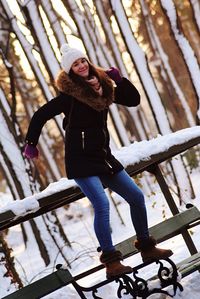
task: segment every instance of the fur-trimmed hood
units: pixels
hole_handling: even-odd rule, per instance
[[[114,89],[113,82],[103,70],[98,70],[98,73],[100,73],[99,80],[103,90],[103,95],[101,96],[96,92],[94,90],[88,83],[84,82],[74,82],[67,73],[63,70],[62,70],[59,74],[56,80],[56,85],[59,91],[60,91],[74,97],[75,98],[81,102],[85,104],[98,111],[102,111],[103,110],[113,103],[114,99]]]

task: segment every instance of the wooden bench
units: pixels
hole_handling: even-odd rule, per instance
[[[154,293],[163,293],[168,294],[165,288],[170,286],[173,287],[174,295],[178,289],[183,290],[182,286],[178,280],[179,272],[184,277],[195,271],[200,269],[200,252],[196,252],[175,266],[175,265],[171,259],[161,260],[156,260],[151,263],[143,263],[133,268],[133,273],[128,275],[124,275],[115,279],[109,280],[105,279],[101,282],[88,287],[83,286],[78,283],[80,280],[104,268],[104,265],[99,265],[73,277],[67,268],[58,266],[59,270],[1,299],[34,299],[41,298],[46,295],[51,293],[58,289],[71,284],[76,290],[80,298],[86,299],[85,293],[91,293],[93,297],[101,299],[98,295],[98,289],[110,283],[116,282],[118,285],[117,295],[119,299],[123,290],[130,294],[135,298],[138,296],[145,298]],[[174,216],[155,225],[150,228],[150,233],[154,236],[158,243],[162,242],[180,234],[184,234],[184,232],[200,223],[200,211],[195,207],[190,207],[189,209]],[[122,252],[125,259],[138,253],[137,249],[133,246],[136,236],[134,236],[116,245],[116,248]],[[141,270],[153,263],[155,263],[158,267],[157,273],[152,277],[147,280],[138,275]],[[161,286],[153,288],[149,287],[151,281],[156,278]]]
[[[176,265],[170,259],[158,261],[153,261],[159,266],[158,270],[153,277],[148,278],[148,282],[155,278],[155,275],[159,276],[164,263],[168,263],[168,267],[172,269],[172,277],[163,282],[161,277],[161,287],[149,290],[146,279],[138,278],[137,274],[142,268],[150,266],[147,264],[141,264],[133,268],[133,280],[129,274],[115,280],[119,283],[118,294],[118,298],[123,288],[134,296],[140,292],[142,299],[147,297],[153,292],[165,292],[164,287],[168,285],[174,286],[174,294],[178,288],[182,289],[181,285],[177,282],[177,268],[184,278],[195,270],[200,270],[200,259],[199,254],[188,230],[191,227],[200,223],[200,212],[194,207],[189,209],[184,212],[180,213],[160,169],[159,164],[194,146],[199,144],[200,138],[198,134],[188,137],[188,133],[192,128],[180,132],[172,133],[172,140],[174,135],[182,135],[186,134],[187,138],[183,138],[179,144],[173,144],[167,149],[161,153],[153,154],[147,159],[143,159],[138,163],[134,163],[134,165],[128,165],[126,169],[131,176],[133,176],[144,171],[147,171],[154,174],[169,207],[174,216],[167,220],[154,226],[150,230],[151,234],[155,237],[158,243],[168,239],[181,233],[191,255],[192,256]],[[91,292],[94,298],[100,298],[97,294],[99,288],[111,282],[112,281],[104,280],[98,284],[88,287],[84,287],[80,285],[82,278],[87,277],[104,268],[102,264],[77,275],[73,277],[67,269],[61,269],[1,299],[16,299],[14,298],[25,299],[29,298],[32,299],[41,298],[66,285],[72,284],[76,290],[80,298],[87,298],[83,293]],[[25,214],[16,216],[12,209],[4,210],[0,213],[0,231],[8,228],[63,206],[84,197],[79,188],[69,187],[64,190],[54,192],[50,195],[44,195],[38,198],[39,208],[38,210],[29,211]],[[137,251],[133,244],[135,237],[132,237],[116,245],[117,249],[121,250],[125,258],[135,255]],[[171,272],[167,267],[163,270]],[[146,290],[141,294],[141,288]],[[162,142],[166,142],[164,138]]]

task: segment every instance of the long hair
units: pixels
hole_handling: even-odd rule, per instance
[[[103,95],[104,97],[108,97],[112,95],[113,89],[111,86],[113,85],[112,81],[108,76],[103,68],[96,66],[90,62],[88,60],[89,70],[89,77],[95,76],[96,77],[97,77],[102,87],[103,91]],[[71,78],[73,82],[78,84],[80,86],[85,89],[91,89],[91,92],[93,92],[92,87],[88,84],[84,78],[74,73],[72,69],[71,69],[69,73],[69,77]],[[110,84],[108,84],[108,80]]]
[[[71,69],[68,75],[64,70],[60,71],[57,77],[55,82],[56,86],[59,91],[67,94],[72,96],[78,100],[90,106],[94,109],[98,111],[102,111],[103,110],[113,103],[114,99],[114,89],[113,82],[103,69],[95,66],[89,62],[89,76],[96,76],[101,84],[103,92],[102,96],[98,94],[84,78],[80,76],[75,74]]]

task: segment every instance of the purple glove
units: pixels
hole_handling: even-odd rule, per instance
[[[24,155],[27,156],[25,157],[29,159],[38,158],[39,154],[39,151],[36,146],[31,145],[27,144],[25,147],[24,151]]]
[[[113,67],[110,68],[110,69],[106,71],[107,74],[116,84],[122,81],[122,78],[118,69]]]

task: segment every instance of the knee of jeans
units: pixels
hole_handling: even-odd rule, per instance
[[[101,201],[103,202],[94,203],[93,205],[95,212],[96,213],[100,214],[104,214],[109,213],[109,208],[110,210],[109,206],[109,202],[105,202]]]
[[[145,200],[144,195],[141,191],[137,191],[131,198],[129,197],[130,198],[126,201],[130,204],[133,204],[139,206],[143,206],[141,207],[145,206]]]

